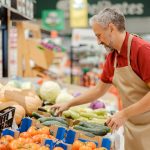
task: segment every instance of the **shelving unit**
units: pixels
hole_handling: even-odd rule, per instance
[[[2,32],[2,76],[4,77],[8,77],[8,31],[9,27],[8,25],[10,20],[14,21],[23,20],[33,20],[33,18],[24,13],[19,13],[21,12],[17,9],[17,5],[16,8],[12,7],[14,4],[17,4],[17,0],[10,0],[10,4],[8,6],[5,1],[1,0],[0,1],[0,14],[1,26],[0,28]],[[32,3],[35,3],[35,1],[32,1]]]
[[[90,70],[85,72],[87,72],[92,71],[95,67],[95,71],[99,70],[100,73],[101,70],[99,68],[102,63],[103,62],[105,58],[105,54],[103,50],[101,49],[103,48],[98,48],[98,49],[95,47],[91,45],[92,46],[86,45],[81,45],[77,47],[71,47],[71,49],[69,53],[70,55],[71,64],[70,65],[71,70],[70,77],[70,81],[72,85],[74,82],[74,75],[73,71],[75,66],[81,67],[80,68],[82,71],[83,74],[83,70]]]

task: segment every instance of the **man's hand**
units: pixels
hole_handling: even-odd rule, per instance
[[[116,130],[123,125],[124,125],[124,124],[128,118],[126,116],[123,111],[119,111],[121,112],[118,112],[111,117],[106,121],[107,126],[113,130],[114,132]]]
[[[68,103],[63,103],[61,104],[56,104],[51,107],[51,110],[55,111],[55,115],[57,115],[57,116],[62,114],[62,112],[69,109],[69,107]]]

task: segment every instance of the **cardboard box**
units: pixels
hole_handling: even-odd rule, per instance
[[[28,39],[27,42],[27,47],[29,52],[29,56],[31,60],[33,60],[36,65],[44,69],[48,69],[49,67],[52,63],[54,56],[54,54],[52,50],[48,49],[38,43],[40,43],[40,41],[36,39]]]

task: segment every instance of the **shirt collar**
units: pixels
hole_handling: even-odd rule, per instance
[[[130,33],[126,32],[126,35],[123,43],[120,51],[118,54],[120,55],[124,55],[124,54],[127,50],[127,46],[128,42],[129,34]]]

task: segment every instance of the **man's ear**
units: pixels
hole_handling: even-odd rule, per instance
[[[109,23],[109,25],[108,25],[111,32],[113,32],[115,29],[116,28],[114,24],[113,23]]]

